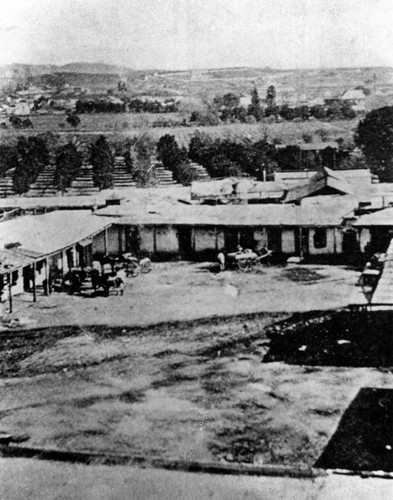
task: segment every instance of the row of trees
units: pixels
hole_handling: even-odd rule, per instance
[[[213,104],[206,113],[194,112],[191,114],[190,121],[194,122],[198,122],[204,125],[216,125],[222,122],[229,122],[252,123],[261,121],[264,118],[272,117],[288,121],[306,121],[312,118],[322,120],[352,119],[356,117],[356,113],[348,103],[344,102],[337,102],[330,105],[316,105],[312,106],[304,105],[296,107],[291,107],[286,104],[278,107],[275,103],[276,92],[274,86],[269,86],[265,101],[267,106],[262,106],[262,101],[259,96],[257,89],[255,87],[251,93],[251,103],[247,108],[240,105],[240,98],[236,95],[232,93],[228,93],[222,96],[216,96],[213,100]]]
[[[224,177],[230,175],[248,174],[262,180],[265,175],[270,179],[274,170],[293,170],[316,169],[326,166],[333,169],[346,168],[357,168],[364,166],[355,158],[351,157],[349,151],[341,149],[337,151],[329,146],[320,152],[308,151],[302,151],[298,145],[290,145],[283,147],[277,147],[265,138],[255,142],[250,140],[236,141],[213,139],[206,134],[197,133],[191,138],[188,154],[189,158],[199,163],[205,167],[211,177]]]
[[[355,136],[355,143],[364,153],[360,159],[341,148],[337,151],[328,147],[319,153],[302,151],[299,146],[293,145],[282,147],[271,144],[266,137],[254,142],[248,139],[235,141],[227,139],[214,139],[208,135],[197,131],[191,138],[188,149],[179,146],[174,136],[166,134],[156,143],[149,135],[144,134],[138,138],[128,139],[110,143],[104,136],[100,136],[93,144],[80,144],[75,140],[58,147],[56,138],[50,135],[42,136],[19,137],[15,146],[0,144],[0,176],[4,176],[11,168],[13,172],[13,183],[15,191],[21,194],[26,192],[49,161],[51,156],[56,165],[55,181],[57,189],[64,191],[68,188],[80,169],[83,161],[92,162],[94,182],[100,189],[111,188],[114,168],[114,156],[119,155],[124,156],[127,168],[139,185],[146,185],[154,178],[152,158],[156,153],[164,167],[172,170],[176,180],[188,185],[196,176],[190,165],[191,160],[204,166],[212,178],[232,175],[247,174],[262,179],[265,171],[269,177],[275,169],[313,169],[325,166],[335,169],[346,168],[357,168],[369,165],[373,173],[377,174],[382,182],[393,182],[393,107],[385,107],[370,112],[359,124]]]
[[[68,189],[78,173],[84,161],[93,165],[93,183],[100,189],[112,188],[114,165],[114,157],[120,155],[125,158],[127,171],[132,175],[138,185],[145,186],[154,181],[154,168],[152,160],[155,155],[165,168],[172,171],[175,180],[187,186],[196,178],[196,172],[190,165],[191,160],[201,164],[213,178],[248,174],[260,180],[271,177],[274,170],[317,169],[325,165],[331,168],[356,167],[346,150],[336,151],[329,147],[319,153],[301,151],[298,146],[287,146],[279,149],[265,138],[255,142],[250,140],[234,141],[227,139],[213,139],[205,133],[196,132],[192,137],[188,149],[179,146],[174,136],[167,134],[161,137],[157,143],[145,134],[136,139],[128,139],[110,144],[104,136],[100,136],[93,144],[79,143],[75,140],[54,149],[51,160],[55,162],[55,187],[63,193]],[[40,137],[20,137],[15,147],[0,146],[0,175],[4,175],[9,169],[13,168],[13,189],[20,194],[26,193],[44,167],[49,162],[50,154],[44,139]]]
[[[128,111],[132,113],[173,113],[178,111],[178,104],[172,100],[169,100],[163,103],[156,100],[143,100],[136,98],[132,99],[122,98],[122,102],[114,101],[110,99],[90,99],[81,99],[76,102],[75,112],[79,114],[90,113],[123,113]]]

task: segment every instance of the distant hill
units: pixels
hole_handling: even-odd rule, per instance
[[[76,63],[69,63],[62,66],[58,66],[55,72],[64,73],[71,73],[94,74],[118,74],[127,73],[131,71],[131,69],[123,66],[101,63],[74,62]]]
[[[122,66],[100,63],[75,62],[64,65],[41,65],[19,64],[13,64],[2,66],[0,66],[0,76],[8,77],[17,76],[30,76],[34,77],[46,74],[63,73],[88,74],[126,74],[132,72],[132,69]]]

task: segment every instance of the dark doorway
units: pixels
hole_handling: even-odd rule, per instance
[[[379,252],[385,253],[387,249],[393,236],[388,229],[384,228],[371,228],[371,245],[374,253]]]
[[[24,291],[29,292],[31,291],[32,287],[33,268],[32,266],[28,266],[24,268],[23,269],[23,285]]]
[[[255,246],[256,246],[256,242],[254,239],[254,232],[252,229],[246,228],[248,229],[243,229],[240,231],[239,238],[239,243],[242,248],[246,249],[250,249],[254,250]]]
[[[352,255],[356,253],[358,249],[357,233],[354,231],[345,231],[343,234],[343,238],[342,249],[344,254]]]
[[[74,257],[72,249],[68,249],[67,251],[66,249],[66,253],[67,265],[70,270],[71,269],[74,267]]]
[[[393,472],[393,430],[392,426],[393,418],[393,389],[363,388],[359,392],[342,417],[337,429],[320,457],[316,463],[316,467],[332,469],[345,469],[357,471],[371,471],[382,470],[388,472]]]
[[[279,255],[282,251],[282,232],[280,228],[268,228],[267,230],[268,242],[268,246],[270,250]]]
[[[308,255],[309,251],[309,229],[307,228],[297,228],[295,231],[295,251],[296,255]]]
[[[225,231],[225,248],[227,252],[234,252],[239,244],[239,232],[237,228],[226,228]]]
[[[183,226],[178,228],[179,253],[182,260],[192,260],[193,258],[192,234],[192,229],[187,226]]]

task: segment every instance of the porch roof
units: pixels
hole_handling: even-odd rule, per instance
[[[75,210],[73,211],[56,211],[41,215],[34,216],[32,215],[24,216],[6,221],[0,223],[0,249],[10,243],[19,243],[18,249],[18,253],[39,256],[49,255],[60,251],[88,238],[110,226],[112,222],[111,220],[93,215],[90,211]]]

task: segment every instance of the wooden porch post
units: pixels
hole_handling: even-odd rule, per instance
[[[12,273],[9,273],[8,276],[9,294],[9,313],[12,313],[13,309],[12,294]]]
[[[299,233],[300,251],[300,259],[303,260],[303,233],[301,225],[299,228]]]
[[[45,276],[46,284],[45,295],[50,295],[49,275],[48,268],[48,261],[46,258],[45,263]]]
[[[34,262],[33,265],[33,298],[33,302],[36,302],[36,262]]]
[[[107,228],[105,228],[104,233],[104,251],[106,257],[108,253],[108,232]]]

